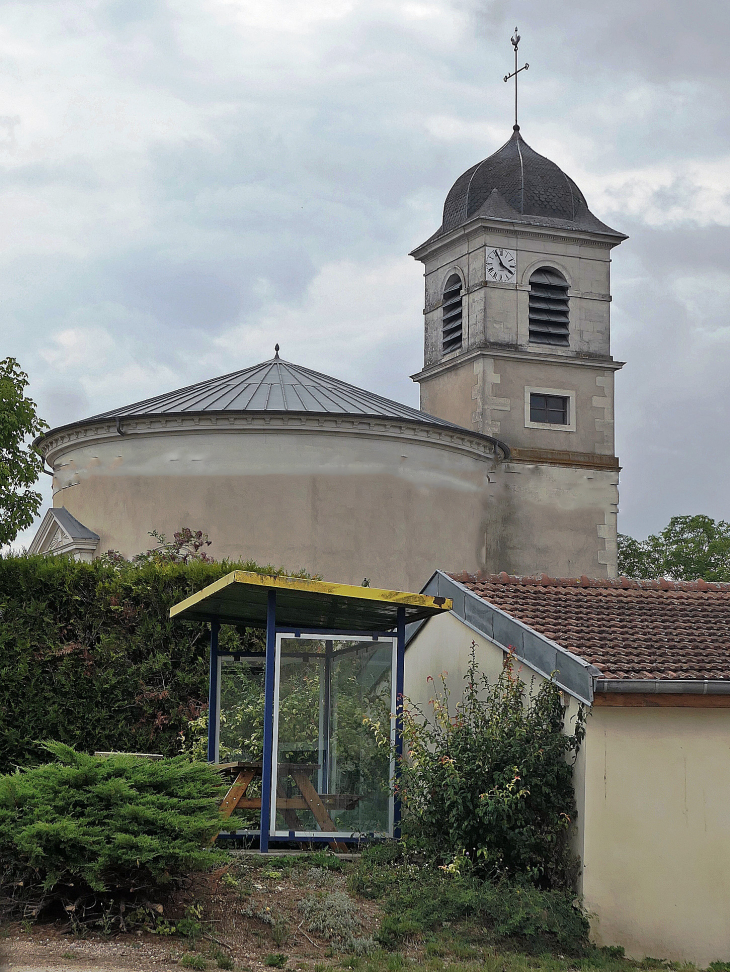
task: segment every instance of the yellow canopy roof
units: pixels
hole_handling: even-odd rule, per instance
[[[269,590],[276,590],[276,626],[294,629],[305,628],[356,631],[390,631],[396,627],[398,607],[404,607],[406,623],[418,621],[451,609],[452,601],[448,598],[396,591],[331,583],[284,576],[275,576],[243,571],[234,571],[170,608],[170,618],[216,621],[261,628],[266,625],[267,597]]]

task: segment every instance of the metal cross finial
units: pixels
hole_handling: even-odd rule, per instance
[[[513,76],[515,80],[515,120],[514,129],[519,132],[519,127],[517,119],[517,103],[518,89],[517,76],[521,71],[529,69],[529,63],[526,62],[523,67],[518,68],[518,49],[520,38],[517,27],[515,27],[515,32],[511,40],[514,49],[515,65],[515,71],[503,77],[505,82],[509,81]]]

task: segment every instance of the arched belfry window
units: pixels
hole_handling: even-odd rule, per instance
[[[563,346],[569,346],[569,309],[568,286],[566,279],[560,272],[551,267],[541,267],[530,276],[529,309],[529,342],[534,343]]]
[[[444,354],[461,349],[462,343],[462,286],[461,279],[458,274],[452,274],[448,279],[444,288],[442,308],[442,350]]]

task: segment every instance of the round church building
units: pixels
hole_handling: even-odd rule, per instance
[[[128,558],[152,546],[151,530],[170,535],[184,527],[205,531],[211,540],[210,554],[216,559],[247,560],[294,570],[303,568],[326,579],[359,584],[366,578],[375,586],[418,591],[436,566],[456,570],[485,568],[489,511],[487,483],[491,472],[510,455],[508,447],[496,437],[472,431],[278,358],[252,367],[51,430],[35,443],[53,472],[53,502],[30,548],[31,552],[64,551],[86,560],[115,549]]]

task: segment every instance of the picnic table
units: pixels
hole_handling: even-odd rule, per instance
[[[278,764],[278,778],[276,802],[276,809],[281,812],[290,831],[300,831],[304,829],[296,811],[311,811],[322,833],[335,833],[337,828],[328,811],[355,808],[361,797],[356,794],[319,794],[310,780],[312,772],[319,769],[319,764],[286,762]],[[249,797],[246,792],[252,781],[263,776],[263,762],[229,762],[215,765],[220,772],[237,773],[220,806],[221,813],[228,819],[236,809],[261,809],[261,797]],[[293,779],[301,796],[287,796],[281,780],[288,776]],[[346,850],[346,845],[333,839],[329,843],[333,849]]]

